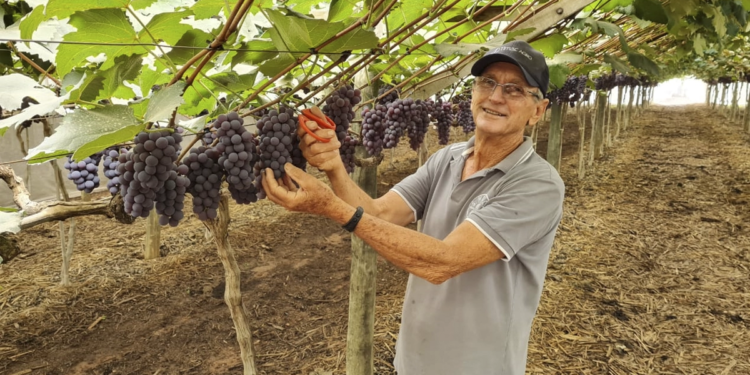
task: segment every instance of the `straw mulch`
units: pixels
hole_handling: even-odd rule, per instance
[[[582,182],[575,177],[578,130],[571,113],[566,121],[563,173],[567,186],[566,213],[559,231],[529,349],[528,374],[750,374],[748,291],[750,259],[746,223],[750,217],[750,137],[738,135],[738,127],[725,125],[723,118],[700,107],[651,108],[628,129]],[[98,218],[77,218],[78,233],[71,269],[72,287],[59,287],[59,240],[55,223],[34,228],[17,236],[25,254],[9,264],[0,265],[0,373],[49,374],[173,374],[242,374],[230,313],[223,303],[223,269],[201,224],[192,218],[179,227],[162,231],[164,258],[145,262],[140,255],[144,225],[125,226]],[[250,312],[261,374],[344,374],[350,241],[346,233],[332,223],[305,215],[289,214],[266,202],[250,206],[231,205],[230,240],[240,262],[246,307]],[[383,261],[379,262],[374,365],[378,374],[391,374],[406,275]],[[413,152],[401,147],[381,165],[380,194],[416,168]],[[431,152],[438,148],[430,132]]]

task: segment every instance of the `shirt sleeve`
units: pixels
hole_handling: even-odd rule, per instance
[[[412,210],[415,218],[414,222],[421,219],[430,193],[431,187],[437,174],[438,160],[442,158],[450,147],[447,147],[439,152],[434,154],[413,174],[407,177],[393,187],[391,190],[400,195]]]
[[[505,254],[504,260],[508,261],[526,246],[535,242],[551,231],[555,230],[561,219],[564,194],[564,186],[557,173],[551,172],[544,176],[521,178],[509,185],[501,188],[495,196],[490,198],[485,206],[470,213],[466,220],[473,224],[494,244]]]

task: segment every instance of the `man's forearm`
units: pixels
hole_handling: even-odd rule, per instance
[[[361,206],[365,211],[375,216],[379,216],[379,210],[374,199],[365,192],[350,178],[342,164],[341,168],[335,168],[331,171],[326,172],[331,183],[334,193],[345,202],[354,207]]]
[[[354,233],[387,260],[403,270],[436,284],[441,283],[455,274],[455,269],[458,264],[449,245],[442,241],[425,234],[379,219],[366,213],[360,221]],[[343,225],[353,216],[353,208],[340,206],[332,209],[333,213],[328,216]]]

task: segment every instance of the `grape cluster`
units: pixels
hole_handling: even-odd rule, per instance
[[[561,88],[550,91],[547,96],[551,102],[560,105],[568,102],[572,108],[576,104],[584,95],[587,87],[586,85],[588,78],[583,75],[581,76],[569,76],[564,84]],[[613,75],[608,77],[607,85],[614,85],[617,78]]]
[[[471,109],[471,99],[467,100],[462,100],[457,103],[458,111],[456,115],[456,122],[461,125],[465,135],[475,130],[476,126],[474,122],[473,115]]]
[[[454,119],[451,103],[438,100],[434,105],[430,114],[431,118],[437,124],[439,143],[441,145],[447,145],[449,141],[450,127]]]
[[[255,142],[254,135],[245,128],[243,119],[235,112],[231,112],[225,115],[220,115],[213,124],[219,141],[215,147],[216,151],[222,154],[217,161],[225,170],[230,193],[237,203],[245,204],[257,201],[257,190],[254,184],[255,176],[253,169],[258,159]]]
[[[215,219],[217,216],[217,210],[220,199],[220,188],[225,172],[219,162],[220,153],[216,149],[199,146],[201,147],[191,149],[188,155],[182,160],[182,164],[176,169],[179,174],[187,176],[189,182],[189,186],[187,190],[193,197],[193,212],[198,215],[199,220]]]
[[[135,136],[134,141],[135,145],[125,158],[120,158],[121,180],[125,212],[135,217],[147,217],[149,212],[154,206],[155,200],[166,182],[170,178],[171,172],[175,167],[174,163],[178,156],[180,145],[182,138],[181,134],[167,130],[160,130],[148,132],[142,132]],[[127,181],[127,188],[124,186]]]
[[[421,100],[415,100],[408,98],[392,103],[393,111],[390,115],[390,119],[401,124],[409,139],[410,146],[414,151],[418,150],[424,139],[426,133],[429,127],[429,105]]]
[[[386,124],[387,107],[381,104],[376,104],[375,109],[365,108],[362,114],[363,121],[362,126],[362,131],[363,143],[369,155],[376,156],[380,154],[383,148]]]
[[[353,173],[354,165],[353,153],[358,141],[347,134],[350,126],[350,122],[354,117],[353,106],[361,102],[361,91],[348,85],[344,85],[336,91],[326,100],[326,104],[322,107],[322,112],[331,119],[335,123],[336,127],[335,131],[338,139],[341,144],[340,154],[348,173]]]
[[[176,167],[170,171],[162,189],[160,189],[155,198],[155,208],[158,215],[159,213],[159,223],[163,226],[168,224],[173,227],[177,226],[180,220],[184,219],[184,211],[183,213],[185,193],[190,183],[188,178],[177,173]]]
[[[210,127],[206,127],[208,128],[205,128],[201,139],[201,143],[203,146],[210,147],[218,136],[215,132],[212,132]]]
[[[274,110],[269,111],[268,115],[262,117],[258,122],[259,141],[258,150],[260,157],[258,162],[255,166],[256,180],[256,186],[260,187],[264,168],[271,168],[275,178],[281,178],[285,175],[284,168],[285,163],[294,161],[294,154],[301,155],[296,141],[297,118],[291,108],[280,107],[278,111]]]
[[[595,87],[596,90],[602,90],[609,91],[615,87],[616,73],[610,74],[605,74],[601,76],[594,79]]]
[[[109,180],[107,184],[107,188],[113,196],[118,193],[120,189],[120,173],[118,167],[120,163],[120,155],[128,152],[128,148],[112,147],[104,151],[103,164],[103,168],[104,174]]]
[[[391,91],[387,96],[383,97],[377,101],[377,105],[378,104],[386,105],[393,102],[399,98],[400,94],[400,89]],[[378,93],[378,98],[384,94],[395,86],[384,84],[379,88]]]
[[[83,192],[90,193],[99,186],[100,180],[98,176],[98,165],[102,157],[102,153],[98,153],[77,162],[73,161],[71,156],[68,157],[68,161],[64,165],[65,169],[70,171],[67,177],[75,183],[78,190]]]

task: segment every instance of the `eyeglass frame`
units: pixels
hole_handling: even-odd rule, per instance
[[[520,85],[513,83],[506,83],[502,84],[498,82],[491,78],[482,76],[477,76],[474,80],[473,87],[480,90],[485,90],[485,88],[479,88],[477,84],[479,80],[488,81],[494,83],[494,85],[490,91],[489,89],[488,95],[492,95],[494,91],[498,86],[502,87],[502,93],[510,98],[519,98],[524,97],[527,95],[517,96],[513,96],[512,94],[508,94],[505,87],[516,87],[520,89],[520,92],[525,92],[529,94],[537,100],[543,100],[543,94],[539,92],[535,91],[531,91],[524,88]]]

